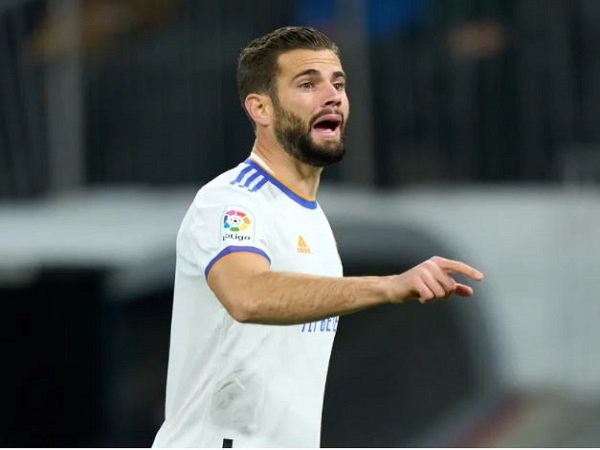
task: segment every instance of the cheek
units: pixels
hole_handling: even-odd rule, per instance
[[[343,110],[346,121],[350,115],[350,106],[347,98],[346,96],[345,101],[342,106],[342,110]]]
[[[311,104],[300,102],[298,102],[290,105],[290,109],[296,116],[300,118],[304,121],[309,121],[312,116],[315,113],[314,108]]]
[[[349,111],[350,107],[349,99],[346,93],[344,93],[342,104],[343,104],[343,109],[344,107],[346,111]]]
[[[282,106],[287,109],[293,111],[298,115],[303,116],[309,114],[317,106],[317,102],[314,97],[308,94],[304,93],[305,94],[296,93],[296,95],[290,95],[286,97]]]

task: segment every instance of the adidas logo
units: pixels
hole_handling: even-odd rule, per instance
[[[298,236],[297,247],[297,251],[298,253],[309,254],[311,253],[310,247],[309,247],[304,239],[301,235]]]

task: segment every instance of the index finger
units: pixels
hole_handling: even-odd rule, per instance
[[[436,257],[437,261],[441,269],[448,273],[457,273],[465,276],[471,279],[478,281],[482,280],[484,278],[484,274],[476,269],[460,261],[452,260],[444,258]]]

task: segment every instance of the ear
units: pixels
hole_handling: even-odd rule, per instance
[[[267,126],[271,123],[272,117],[272,105],[269,96],[255,93],[250,93],[245,100],[244,105],[248,114],[257,126]]]

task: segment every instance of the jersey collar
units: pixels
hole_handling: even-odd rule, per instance
[[[318,204],[315,198],[308,198],[300,194],[293,188],[277,177],[271,168],[266,163],[263,159],[259,157],[256,153],[252,152],[249,158],[244,162],[262,173],[271,183],[277,187],[286,195],[295,202],[304,207],[310,209],[316,209]]]

